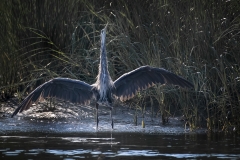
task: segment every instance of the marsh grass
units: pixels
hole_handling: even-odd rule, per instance
[[[100,31],[108,21],[109,25],[107,35],[107,47],[110,73],[114,80],[124,73],[143,65],[148,65],[165,68],[186,78],[194,84],[194,89],[188,90],[175,87],[156,86],[148,91],[148,96],[136,96],[133,100],[137,107],[140,103],[146,107],[151,107],[154,115],[161,115],[162,121],[166,121],[168,116],[184,115],[186,122],[192,130],[204,126],[213,131],[218,130],[227,132],[236,130],[239,134],[240,120],[239,116],[240,108],[239,60],[240,6],[237,0],[229,1],[150,1],[87,1],[83,0],[63,1],[10,1],[4,0],[0,6],[1,12],[0,21],[1,25],[0,56],[0,79],[1,99],[5,100],[17,93],[20,99],[24,94],[29,92],[42,83],[54,77],[60,76],[74,78],[93,83],[97,74],[99,59]]]

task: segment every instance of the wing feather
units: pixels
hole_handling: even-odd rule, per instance
[[[193,84],[187,80],[181,77],[162,68],[156,68],[148,66],[142,66],[130,72],[126,73],[114,81],[115,90],[114,91],[114,95],[119,98],[120,98],[121,102],[129,99],[136,95],[138,91],[143,90],[152,86],[158,83],[163,84],[168,84],[177,85],[181,87],[188,88],[192,88]]]
[[[93,87],[90,85],[82,81],[72,79],[64,78],[55,78],[43,84],[38,87],[27,96],[18,107],[14,112],[12,115],[12,117],[18,113],[28,109],[31,107],[32,103],[36,103],[40,100],[47,98],[53,97],[75,103],[84,104],[85,104],[89,103],[94,94],[92,91]]]

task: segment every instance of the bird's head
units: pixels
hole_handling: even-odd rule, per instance
[[[106,39],[106,32],[108,24],[108,22],[105,27],[103,27],[105,28],[101,30],[101,36],[100,34],[101,42],[101,48],[105,47]]]

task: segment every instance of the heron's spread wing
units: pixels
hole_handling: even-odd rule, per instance
[[[148,88],[158,83],[165,84],[171,84],[189,88],[193,87],[193,84],[183,78],[164,69],[160,68],[156,68],[148,66],[142,66],[130,72],[126,73],[114,81],[115,90],[114,94],[122,101],[128,100],[129,99],[133,97],[138,91]]]
[[[19,106],[12,115],[12,117],[18,113],[28,109],[32,104],[33,103],[37,103],[38,101],[48,97],[53,97],[71,102],[76,103],[82,104],[86,104],[90,102],[90,100],[93,96],[92,86],[82,81],[65,78],[55,78],[41,85],[28,95]]]

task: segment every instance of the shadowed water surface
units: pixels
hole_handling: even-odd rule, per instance
[[[112,132],[98,133],[63,133],[59,134],[53,133],[28,132],[22,133],[18,133],[10,133],[0,136],[0,155],[1,159],[41,159],[45,158],[52,159],[100,159],[160,159],[164,158],[177,159],[240,159],[240,154],[239,137],[233,136],[210,135],[204,134],[195,134],[191,133],[183,134],[171,134],[173,135],[165,134],[154,135],[135,133],[116,133]]]
[[[132,115],[129,115],[129,109],[125,112],[118,110],[114,117],[115,127],[112,132],[108,114],[101,114],[100,117],[99,131],[97,133],[95,129],[96,124],[93,116],[88,116],[84,118],[75,119],[67,118],[62,120],[53,118],[42,120],[36,117],[18,116],[11,118],[6,114],[0,117],[0,159],[49,159],[62,159],[66,160],[81,159],[96,159],[100,160],[109,159],[159,159],[240,159],[240,137],[234,135],[208,134],[203,131],[196,133],[192,133],[188,130],[185,130],[184,123],[176,118],[171,118],[169,124],[165,125],[159,124],[157,118],[153,119],[149,117],[145,117],[146,127],[143,129],[139,123],[136,127],[132,122]],[[138,122],[141,123],[141,118]]]

